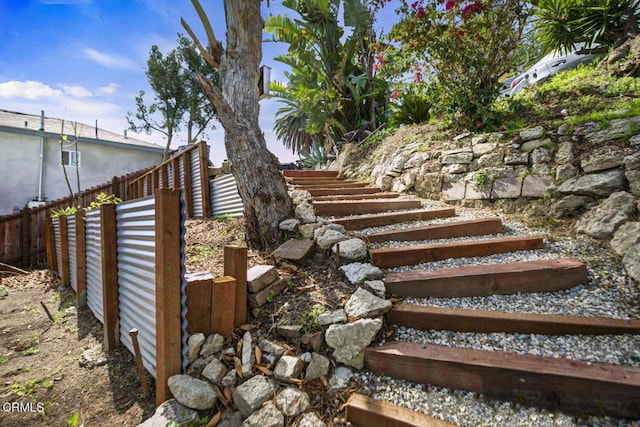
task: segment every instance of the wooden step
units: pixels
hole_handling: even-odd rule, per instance
[[[604,364],[527,355],[405,342],[392,342],[379,347],[365,348],[365,368],[375,373],[416,383],[434,385],[477,392],[504,399],[513,399],[519,402],[554,408],[559,408],[597,414],[605,413],[628,418],[640,416],[640,369]]]
[[[394,210],[411,209],[421,208],[421,201],[417,200],[400,200],[398,201],[337,201],[321,202],[313,201],[312,204],[317,215],[326,216],[339,216],[346,215],[369,214],[385,212]]]
[[[312,197],[324,196],[341,195],[369,194],[379,193],[382,191],[378,188],[372,187],[360,187],[356,188],[323,188],[319,189],[311,188],[305,190],[309,192]]]
[[[390,268],[436,261],[452,258],[461,258],[477,256],[484,256],[514,251],[538,249],[543,248],[544,244],[542,237],[511,237],[506,238],[436,244],[401,247],[397,248],[370,249],[369,252],[372,264],[382,268]]]
[[[311,170],[283,170],[282,172],[285,177],[338,177],[338,171],[333,171]]]
[[[347,230],[351,230],[395,224],[406,222],[428,220],[436,218],[442,218],[455,216],[455,208],[444,208],[446,209],[426,210],[421,210],[373,215],[365,215],[334,219],[331,222],[343,225]]]
[[[350,183],[354,181],[348,181],[337,178],[330,179],[328,178],[286,178],[287,182],[292,185],[322,185],[329,184],[346,183]]]
[[[333,195],[314,197],[313,198],[314,201],[328,201],[351,200],[355,200],[378,199],[384,199],[395,198],[399,197],[399,193],[389,192],[380,192],[372,194],[366,194],[344,195]]]
[[[384,401],[371,398],[360,394],[354,393],[349,398],[345,406],[347,419],[354,427],[414,427],[418,426],[425,427],[453,427],[455,425],[439,419]]]
[[[312,184],[294,185],[294,188],[302,190],[325,189],[357,188],[369,186],[369,184],[364,182],[347,182],[339,181],[339,182],[328,184]]]
[[[478,219],[441,224],[428,225],[420,227],[406,228],[370,234],[365,236],[369,242],[398,241],[441,239],[457,237],[496,234],[503,231],[501,220],[498,218],[488,218],[484,219]]]
[[[511,313],[496,311],[397,304],[392,309],[387,315],[387,320],[393,324],[419,329],[448,330],[462,332],[490,333],[495,332],[553,335],[573,335],[577,334],[594,335],[640,334],[640,320],[629,320],[594,317],[571,316],[527,313]]]
[[[403,297],[463,297],[484,296],[496,294],[509,294],[539,292],[552,292],[570,288],[578,285],[587,283],[587,270],[586,265],[578,260],[570,258],[542,260],[497,264],[467,266],[432,270],[421,270],[387,274],[384,280],[388,293]]]

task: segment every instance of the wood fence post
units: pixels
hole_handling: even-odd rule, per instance
[[[119,343],[118,318],[118,299],[117,276],[117,243],[115,209],[115,205],[111,204],[105,204],[100,207],[101,222],[102,272],[103,305],[104,325],[104,334],[103,347],[105,351],[113,350]]]
[[[226,337],[233,333],[235,318],[236,279],[229,276],[223,276],[214,280],[212,294],[211,327],[211,332],[220,334]]]
[[[235,278],[236,284],[234,326],[238,326],[247,323],[247,246],[233,246],[229,245],[224,247],[224,268],[223,275]]]
[[[193,216],[192,184],[191,163],[190,151],[185,151],[182,155],[183,160],[184,172],[184,194],[186,206],[186,215],[190,220]]]
[[[21,239],[20,239],[22,258],[22,263],[21,267],[26,268],[30,267],[30,254],[31,238],[30,215],[30,209],[26,207],[22,209],[21,234]]]
[[[171,167],[172,173],[172,188],[180,188],[180,181],[179,176],[180,178],[179,163],[179,157],[175,156],[171,161],[172,169]]]
[[[60,250],[61,262],[60,264],[61,270],[59,274],[63,285],[68,285],[70,281],[69,255],[68,250],[69,246],[68,241],[68,220],[67,216],[63,215],[59,217],[60,237]]]
[[[86,305],[86,233],[85,212],[81,211],[75,214],[76,228],[76,281],[76,306],[79,307]]]
[[[57,263],[55,245],[55,234],[53,226],[53,221],[50,215],[48,215],[45,220],[45,243],[46,259],[48,267],[51,271],[57,272]]]
[[[112,194],[117,197],[122,198],[123,198],[119,190],[119,178],[116,176],[114,176],[111,183],[111,194]]]
[[[209,336],[212,332],[211,328],[212,324],[211,316],[212,314],[212,301],[213,275],[209,272],[198,272],[187,275],[185,279],[187,283],[186,285],[187,325],[187,334],[202,333]]]
[[[212,216],[209,180],[208,157],[208,150],[207,145],[205,141],[201,141],[199,144],[200,172],[201,180],[203,204],[203,216],[206,218]]]
[[[182,373],[181,312],[181,241],[180,189],[159,189],[155,194],[156,214],[156,231],[155,236],[156,258],[156,407],[172,397],[167,382],[170,376]]]

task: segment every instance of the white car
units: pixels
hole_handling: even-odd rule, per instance
[[[510,97],[519,92],[524,88],[547,79],[562,71],[570,70],[582,64],[586,64],[592,62],[596,57],[596,55],[590,54],[578,54],[576,50],[567,54],[562,54],[557,50],[546,55],[526,71],[515,78],[511,83]]]

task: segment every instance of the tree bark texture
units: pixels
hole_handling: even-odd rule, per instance
[[[258,91],[259,67],[262,56],[262,32],[264,24],[260,12],[260,0],[224,0],[227,28],[227,45],[220,58],[220,88],[201,75],[197,75],[207,97],[216,107],[218,118],[225,130],[225,145],[232,172],[237,182],[240,195],[243,201],[247,244],[253,249],[267,251],[274,249],[279,242],[280,233],[277,225],[291,214],[293,207],[284,178],[280,172],[278,159],[268,149],[258,121],[259,111],[259,95]]]

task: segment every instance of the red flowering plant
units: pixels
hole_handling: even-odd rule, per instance
[[[415,86],[422,87],[422,92],[431,94],[432,110],[457,127],[477,128],[478,122],[485,128],[493,124],[489,107],[498,95],[497,82],[500,76],[512,68],[516,49],[520,44],[527,19],[531,12],[529,3],[522,0],[421,0],[411,1],[401,0],[401,5],[397,11],[402,19],[393,27],[386,40],[380,71],[399,87],[414,86],[410,89],[415,92]],[[414,78],[407,78],[410,73]]]

